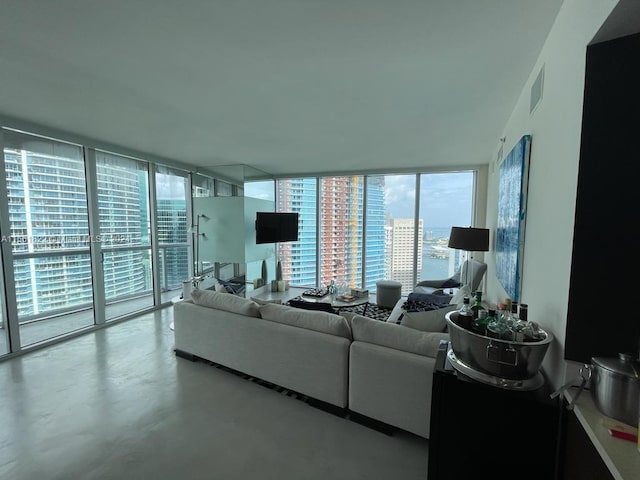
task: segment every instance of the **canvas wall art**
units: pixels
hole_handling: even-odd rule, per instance
[[[496,242],[496,274],[507,294],[514,301],[520,301],[522,271],[524,251],[524,243],[527,191],[531,142],[531,135],[524,135],[504,159],[500,166]]]

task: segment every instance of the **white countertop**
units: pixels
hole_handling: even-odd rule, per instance
[[[599,453],[615,479],[620,480],[638,480],[640,476],[640,454],[637,443],[611,436],[608,430],[608,426],[614,423],[621,423],[602,414],[595,405],[590,392],[585,390],[579,396],[574,406],[574,412],[596,449]],[[568,402],[577,394],[578,389],[573,387],[564,391],[564,395]]]

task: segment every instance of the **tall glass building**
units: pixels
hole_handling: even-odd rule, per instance
[[[369,288],[385,275],[385,233],[384,178],[371,181],[367,184],[366,225],[363,229],[365,207],[364,202],[364,176],[347,176],[343,177],[323,177],[319,181],[315,178],[284,179],[277,181],[277,211],[299,212],[299,241],[282,243],[278,246],[283,268],[283,276],[295,285],[317,285],[319,276],[320,285],[327,285],[333,280],[351,287],[362,286],[363,258],[363,248],[366,241],[366,286]],[[318,197],[321,204],[317,208]]]
[[[84,161],[80,147],[61,143],[49,144],[29,139],[29,148],[5,148],[4,154],[11,232],[3,239],[12,243],[17,306],[19,318],[25,320],[77,308],[91,307],[93,301],[90,251],[91,241],[100,242],[103,254],[105,297],[109,302],[151,292],[152,282],[148,188],[148,168],[147,163],[96,151],[96,162],[100,237],[90,238]],[[158,200],[158,240],[168,248],[161,248],[163,287],[180,285],[188,277],[189,265],[188,247],[170,248],[171,244],[186,243],[187,229],[186,203],[184,199]]]
[[[5,165],[11,228],[10,237],[14,254],[14,272],[18,313],[21,318],[34,316],[44,312],[76,306],[92,305],[92,280],[89,255],[88,218],[83,159],[72,145],[64,155],[50,155],[22,150],[5,149]],[[86,248],[86,253],[77,250]],[[41,255],[49,251],[52,255]]]
[[[157,217],[158,239],[159,244],[165,244],[167,248],[160,248],[161,263],[160,261],[162,282],[164,288],[169,288],[181,285],[183,281],[189,277],[189,253],[188,248],[175,246],[187,243],[188,231],[186,204],[184,199],[159,199],[157,201]]]

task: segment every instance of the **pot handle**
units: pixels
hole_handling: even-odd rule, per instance
[[[510,366],[518,366],[518,351],[509,344],[504,347],[504,344],[494,345],[492,341],[490,340],[486,348],[486,359],[489,361]]]
[[[572,411],[575,403],[578,399],[585,387],[587,382],[591,379],[592,371],[592,366],[586,364],[581,367],[579,371],[579,375],[571,380],[555,391],[550,395],[550,398],[553,399],[572,386],[580,379],[580,384],[577,393],[567,405],[567,410]]]

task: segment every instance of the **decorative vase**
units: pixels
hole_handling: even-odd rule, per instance
[[[282,273],[282,266],[280,260],[278,260],[276,267],[276,280],[280,281],[283,280]]]
[[[266,285],[267,283],[267,267],[266,260],[263,260],[262,265],[262,275],[263,285]]]

